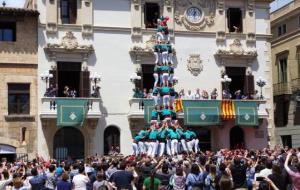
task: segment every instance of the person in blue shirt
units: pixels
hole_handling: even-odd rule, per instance
[[[148,136],[148,150],[147,155],[151,157],[155,157],[157,151],[158,141],[157,142],[158,134],[158,130],[156,128],[156,124],[152,124],[149,131]]]
[[[164,154],[166,145],[167,138],[168,132],[167,127],[167,123],[166,121],[162,121],[162,126],[158,131],[158,135],[159,147],[159,151],[158,156],[160,156],[160,157]]]

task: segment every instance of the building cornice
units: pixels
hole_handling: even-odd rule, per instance
[[[292,32],[280,37],[273,40],[271,42],[272,45],[270,46],[273,48],[277,46],[292,40],[296,38],[300,37],[300,29],[296,29],[298,30],[295,30]]]
[[[39,12],[36,10],[20,8],[3,7],[0,7],[0,15],[3,16],[3,15],[8,16],[33,16],[37,17],[39,16]]]

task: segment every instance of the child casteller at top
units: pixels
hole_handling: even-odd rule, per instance
[[[162,42],[163,41],[168,42],[170,41],[169,32],[167,24],[168,20],[169,22],[169,18],[167,15],[166,17],[162,16],[158,19],[157,26],[158,24],[157,31],[157,38],[158,42]]]

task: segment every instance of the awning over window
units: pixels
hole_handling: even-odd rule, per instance
[[[258,111],[257,102],[253,101],[234,101],[235,113],[236,125],[245,126],[257,126],[258,124]]]
[[[187,125],[193,126],[194,125],[199,126],[218,125],[220,122],[220,116],[221,102],[219,101],[213,100],[215,101],[207,100],[203,100],[199,101],[193,100],[185,100],[183,101],[184,115],[184,124]]]
[[[0,144],[0,154],[16,154],[16,148],[12,146],[4,144]]]
[[[57,99],[56,104],[57,102],[57,125],[58,127],[69,126],[82,126],[86,115],[88,106],[87,105],[88,101],[85,99],[66,98],[64,99]]]

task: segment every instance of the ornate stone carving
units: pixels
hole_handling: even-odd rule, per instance
[[[70,31],[68,31],[62,39],[61,47],[62,45],[63,47],[64,48],[68,50],[72,49],[76,49],[78,47],[78,43],[76,38],[72,32]]]
[[[151,51],[156,43],[156,36],[154,35],[153,34],[147,42],[146,40],[146,44],[144,45],[146,45],[146,49],[151,49]]]
[[[225,42],[226,38],[226,32],[224,31],[218,31],[216,34],[216,41],[219,42]]]
[[[189,30],[194,31],[198,31],[203,29],[207,26],[209,27],[213,25],[215,21],[215,12],[216,4],[215,0],[176,0],[176,10],[174,15],[174,19],[177,24],[179,25],[183,25]],[[186,15],[186,9],[190,7],[196,7],[201,10],[202,14],[203,14],[202,17],[199,22],[195,23],[189,22]]]
[[[133,37],[141,37],[142,35],[142,31],[141,27],[132,27],[132,33],[131,33]]]
[[[257,51],[255,50],[247,50],[247,51],[243,49],[242,45],[239,39],[235,39],[232,44],[229,45],[229,49],[219,49],[215,55],[219,56],[220,57],[225,57],[232,56],[233,58],[237,56],[241,57],[242,58],[253,58],[257,57]]]
[[[168,11],[170,12],[172,9],[173,4],[173,0],[165,0],[165,6],[166,6]]]
[[[201,57],[200,59],[200,54],[191,54],[188,59],[187,62],[187,66],[188,70],[193,74],[191,75],[197,76],[203,71],[203,67]]]
[[[246,40],[248,43],[252,43],[256,42],[256,34],[254,33],[248,33],[246,39]]]
[[[254,10],[255,1],[253,0],[248,0],[248,6],[247,4],[248,8],[248,12],[250,16],[253,16]]]
[[[219,14],[223,14],[224,10],[224,0],[218,0],[217,5],[218,11],[219,9]]]
[[[141,0],[132,0],[132,2],[134,6],[134,7],[137,11],[139,9],[140,1]]]
[[[50,34],[55,34],[57,31],[57,24],[56,23],[48,22],[46,25],[46,32]]]
[[[83,24],[82,27],[82,35],[85,36],[92,36],[93,34],[93,26],[89,24]]]

